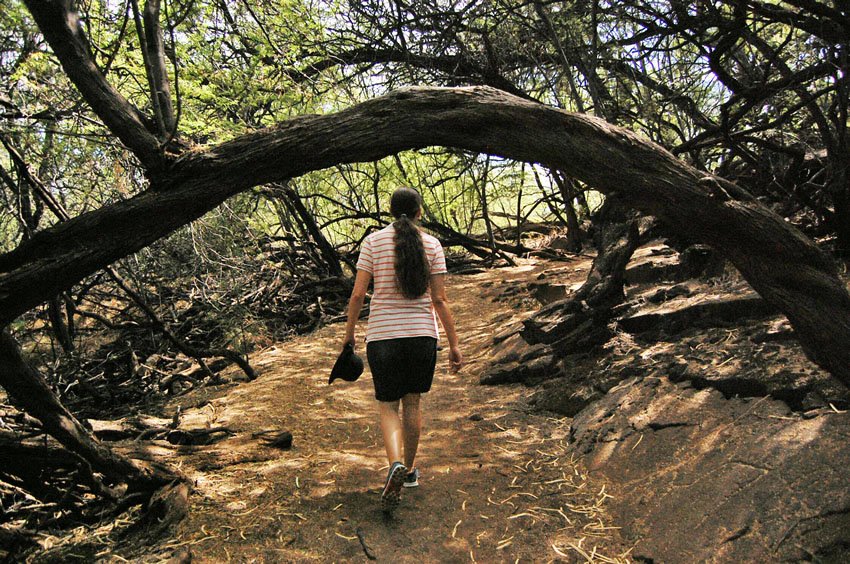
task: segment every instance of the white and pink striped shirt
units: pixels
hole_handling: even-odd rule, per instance
[[[361,247],[357,265],[357,270],[363,270],[372,274],[374,284],[366,335],[366,342],[388,339],[423,336],[429,336],[439,339],[437,321],[429,291],[418,298],[412,299],[405,298],[396,285],[394,265],[395,255],[395,228],[393,223],[386,227],[367,236]],[[447,273],[444,252],[438,239],[426,233],[420,231],[432,274]]]

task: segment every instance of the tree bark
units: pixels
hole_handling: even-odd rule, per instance
[[[574,205],[574,201],[575,197],[573,189],[575,181],[565,177],[558,171],[552,171],[552,176],[557,185],[564,203],[564,209],[567,220],[567,248],[570,252],[577,253],[581,252],[583,245],[582,241],[583,237]]]
[[[704,174],[680,161],[664,149],[629,131],[589,116],[574,114],[524,100],[487,87],[465,88],[412,88],[400,90],[334,114],[301,116],[265,130],[246,135],[210,148],[187,151],[146,192],[47,229],[0,257],[0,325],[5,323],[106,265],[141,248],[197,218],[231,196],[256,185],[282,180],[341,163],[372,161],[404,150],[439,145],[487,153],[555,168],[605,193],[617,191],[626,204],[655,216],[672,229],[721,250],[764,298],[788,316],[810,358],[850,386],[850,296],[839,278],[834,261],[805,236],[736,185]]]
[[[53,333],[65,353],[70,353],[74,351],[74,346],[69,329],[62,315],[66,312],[62,302],[62,296],[54,296],[49,300],[48,307],[48,316]]]
[[[157,172],[163,162],[158,140],[145,126],[143,115],[107,81],[90,57],[85,37],[77,15],[71,8],[72,3],[67,0],[26,0],[27,7],[62,65],[63,69],[95,112],[112,132],[136,155],[149,172]]]
[[[160,25],[160,0],[147,0],[143,12],[145,44],[149,63],[148,72],[154,87],[151,95],[156,101],[155,105],[159,110],[163,128],[161,132],[163,137],[168,136],[173,130],[175,126],[175,117],[171,97],[170,83],[166,69],[166,60],[162,38],[162,33]]]

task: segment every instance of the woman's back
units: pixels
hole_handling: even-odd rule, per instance
[[[397,286],[395,272],[395,225],[391,224],[386,227],[369,235],[362,244],[358,261],[357,268],[372,273],[374,289],[370,304],[370,312],[366,337],[366,341],[421,336],[438,337],[437,323],[430,295],[426,293],[415,299],[405,298]],[[445,256],[441,245],[436,238],[420,231],[427,259],[430,266],[430,274],[446,273]]]

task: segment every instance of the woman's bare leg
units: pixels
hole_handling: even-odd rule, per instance
[[[412,471],[417,452],[421,429],[420,394],[416,393],[406,394],[402,399],[403,411],[403,432],[404,454],[404,463],[408,471]]]
[[[380,423],[389,464],[402,460],[402,427],[398,412],[399,405],[399,401],[389,402],[379,401],[379,409]]]

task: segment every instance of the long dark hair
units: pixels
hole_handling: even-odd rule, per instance
[[[392,194],[390,202],[390,212],[396,218],[394,239],[395,247],[395,273],[396,283],[403,296],[410,299],[418,298],[424,294],[428,288],[430,270],[421,234],[413,219],[421,207],[422,202],[421,197],[416,190],[406,187],[400,187]]]

